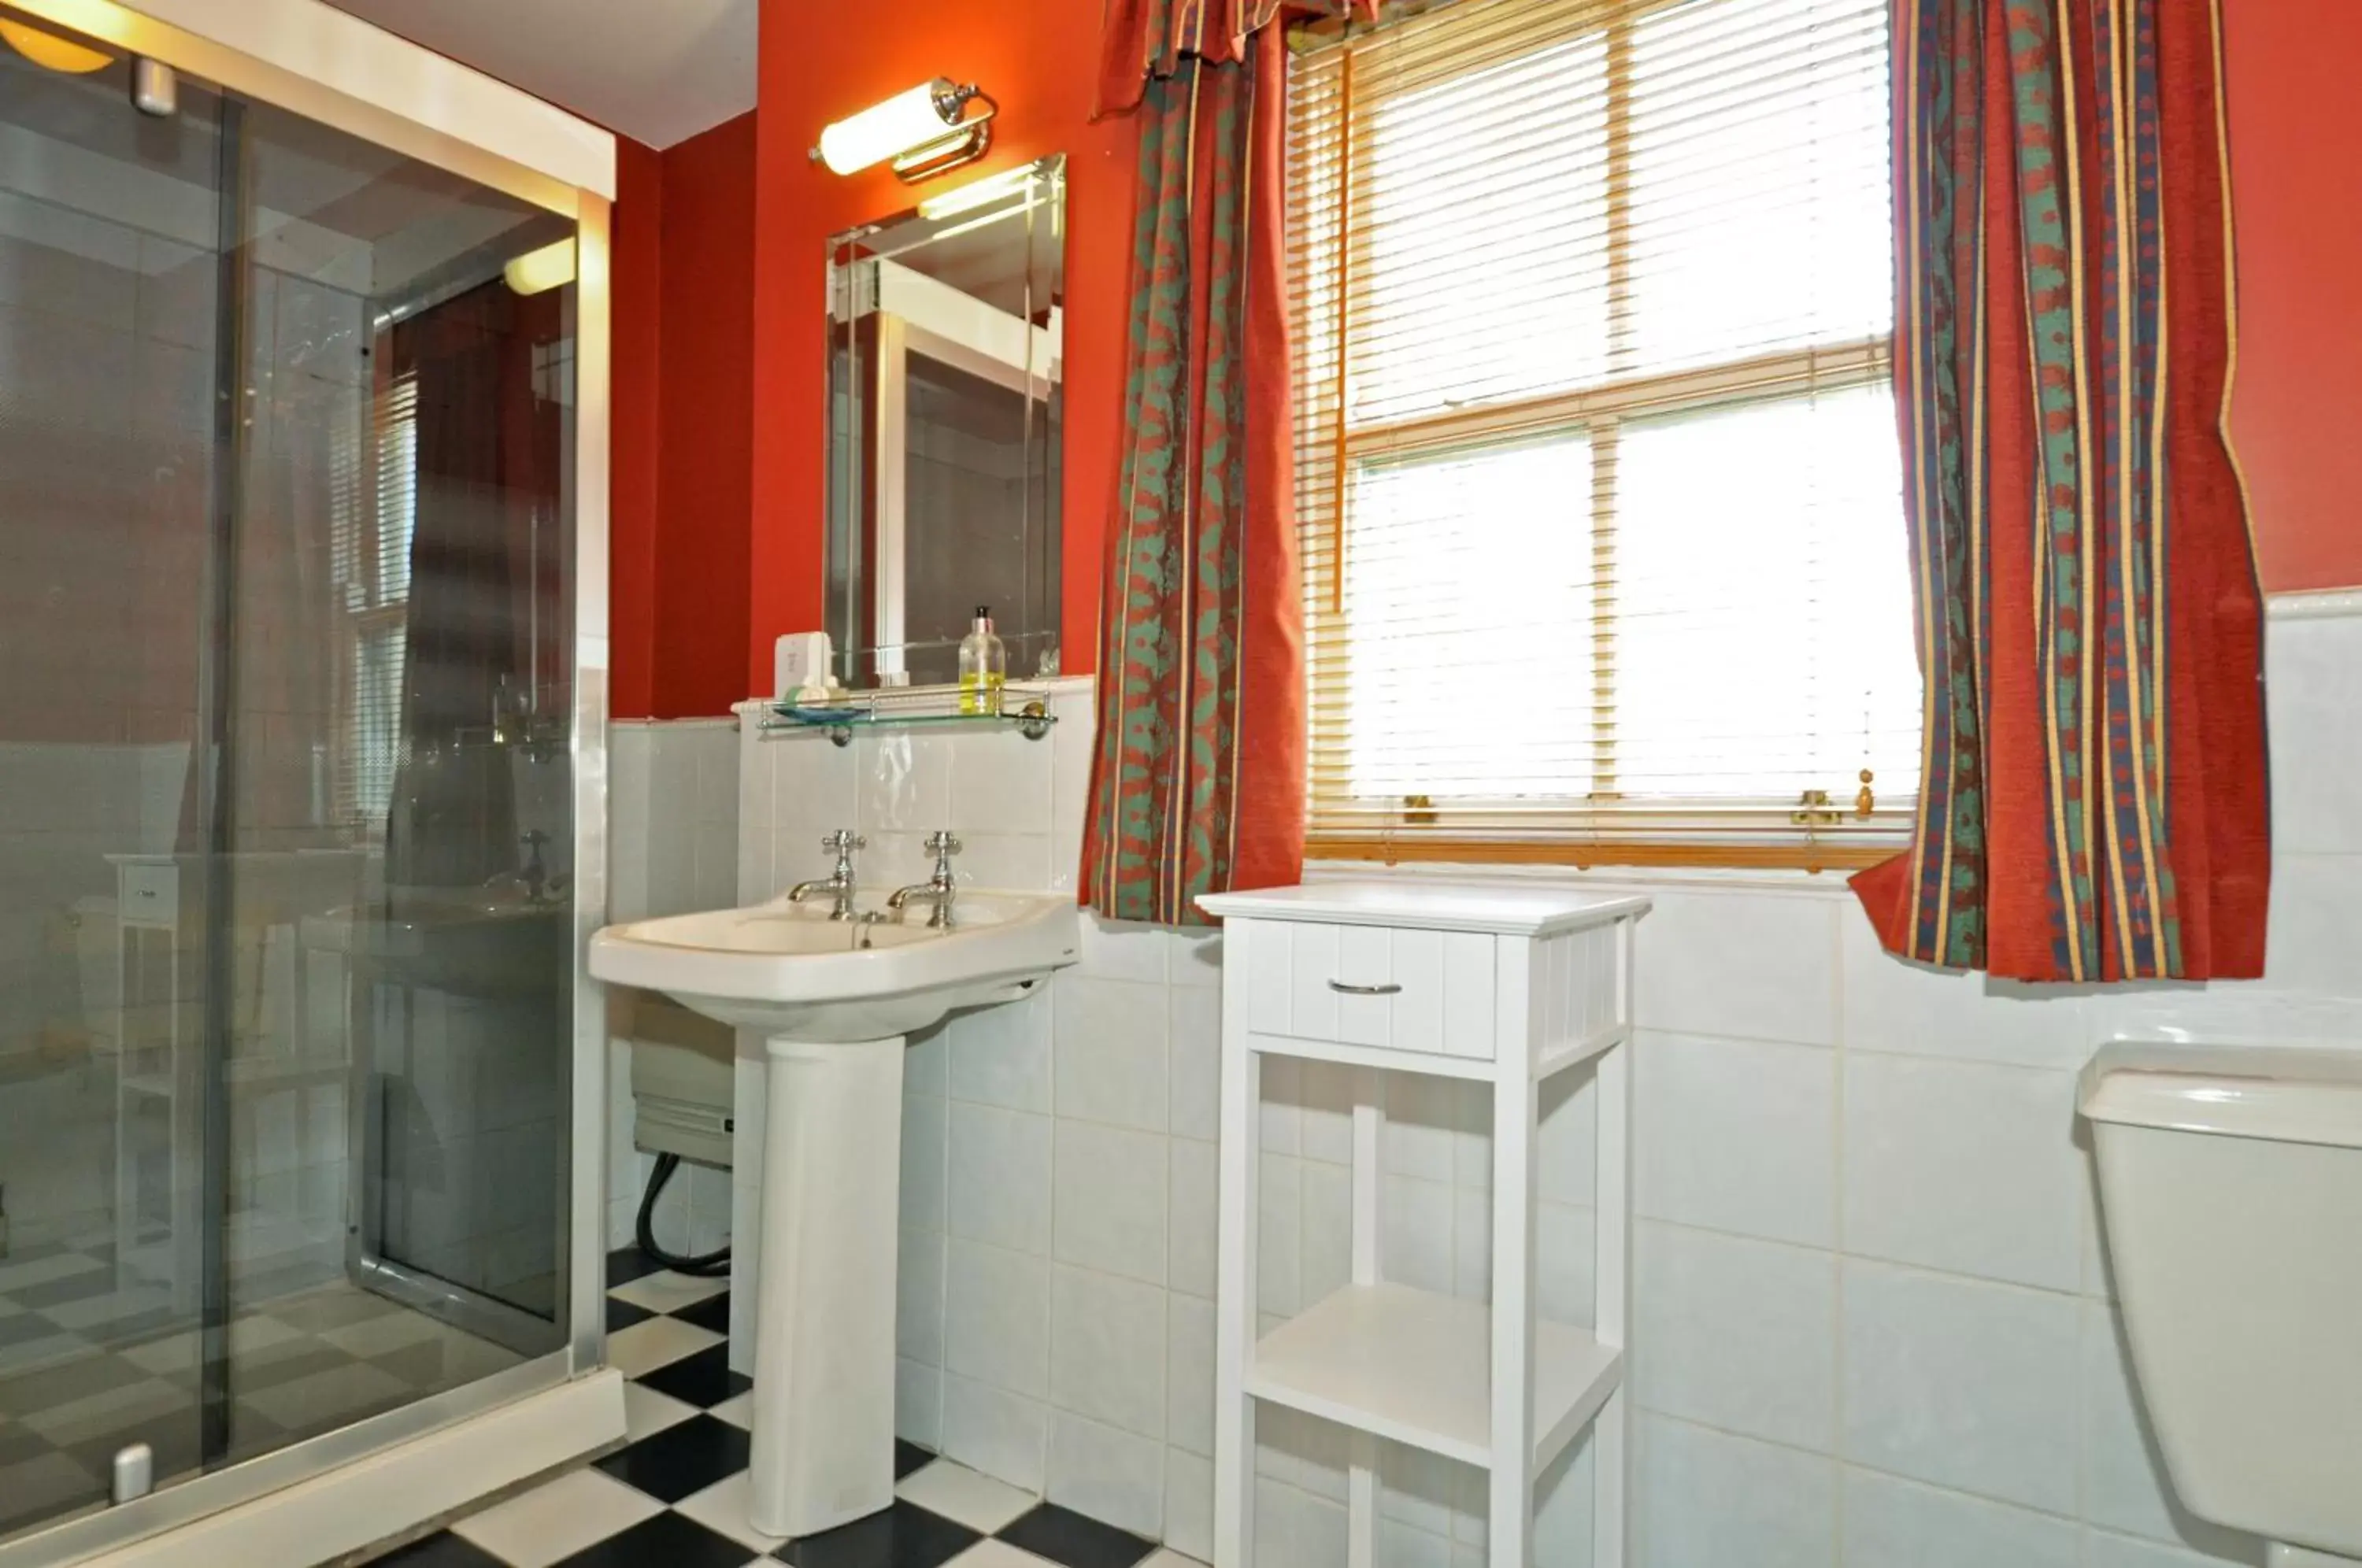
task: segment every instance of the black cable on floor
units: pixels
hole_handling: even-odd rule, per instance
[[[726,1276],[730,1273],[731,1249],[726,1246],[702,1256],[676,1256],[662,1250],[655,1242],[653,1222],[656,1205],[661,1192],[681,1163],[679,1155],[668,1153],[657,1155],[636,1219],[636,1243],[641,1253],[668,1269],[680,1274],[702,1277]]]

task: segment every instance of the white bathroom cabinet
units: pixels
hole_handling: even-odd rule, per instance
[[[1339,1424],[1355,1433],[1349,1479],[1349,1563],[1374,1564],[1379,1442],[1391,1440],[1487,1471],[1490,1568],[1533,1566],[1534,1481],[1587,1428],[1595,1462],[1595,1568],[1627,1562],[1627,1335],[1630,1314],[1630,1026],[1634,928],[1648,901],[1526,889],[1405,883],[1338,883],[1206,897],[1200,903],[1224,921],[1217,1358],[1215,1568],[1253,1568],[1256,1406],[1283,1405]],[[1488,1301],[1440,1295],[1383,1277],[1382,1080],[1385,1072],[1422,1073],[1492,1085],[1491,1277]],[[1351,1284],[1258,1336],[1257,1236],[1261,1065],[1272,1055],[1334,1063],[1359,1070],[1352,1115]],[[1595,1297],[1593,1331],[1541,1320],[1536,1311],[1537,1139],[1541,1087],[1555,1073],[1588,1066],[1597,1077]]]

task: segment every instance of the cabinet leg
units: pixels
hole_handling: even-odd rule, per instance
[[[1491,1568],[1530,1568],[1532,1562],[1534,1460],[1533,1368],[1536,1238],[1534,1188],[1539,1107],[1535,1084],[1522,1073],[1504,1074],[1495,1086],[1493,1202],[1493,1303],[1491,1312],[1492,1464],[1488,1483],[1488,1562]]]

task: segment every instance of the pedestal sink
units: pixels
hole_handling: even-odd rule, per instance
[[[951,929],[865,918],[841,922],[788,901],[611,926],[592,938],[589,968],[602,981],[660,991],[704,1015],[763,1034],[768,1065],[757,1291],[750,1524],[765,1535],[802,1538],[891,1506],[900,1149],[904,1038],[956,1010],[1017,1000],[1076,957],[1079,917],[1070,897],[962,890]],[[856,907],[877,910],[883,896],[857,899]]]

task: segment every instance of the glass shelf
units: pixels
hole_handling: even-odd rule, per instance
[[[987,713],[960,712],[956,689],[937,688],[889,689],[847,693],[825,705],[768,704],[768,714],[758,726],[766,734],[822,733],[839,747],[849,745],[856,729],[963,726],[978,729],[1013,729],[1028,740],[1042,740],[1058,720],[1048,712],[1047,694],[1011,687],[1003,690],[1001,712]]]

